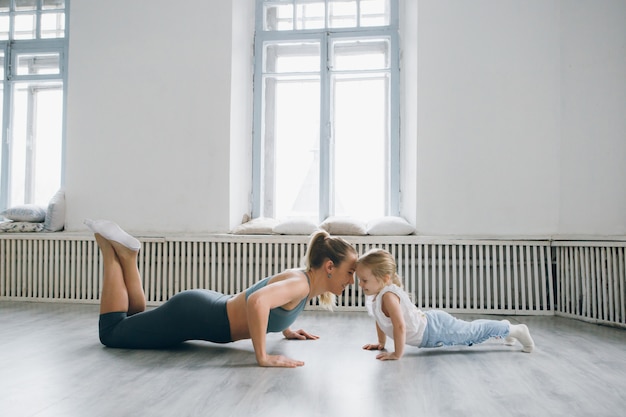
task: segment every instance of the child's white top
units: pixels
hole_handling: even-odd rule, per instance
[[[395,294],[399,297],[401,310],[404,318],[406,329],[406,344],[419,347],[426,327],[427,320],[426,315],[411,302],[407,293],[395,284],[391,284],[386,286],[375,296],[366,297],[366,305],[369,315],[374,317],[381,330],[389,337],[393,339],[393,327],[391,319],[384,314],[382,310],[382,303],[383,295],[387,292],[391,292]]]

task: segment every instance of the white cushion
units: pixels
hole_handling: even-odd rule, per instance
[[[51,199],[48,206],[44,224],[44,231],[54,232],[59,231],[64,229],[66,207],[65,194],[63,190],[59,190]]]
[[[9,233],[32,232],[39,232],[43,230],[43,223],[39,222],[30,222],[10,221],[5,222],[0,222],[0,233],[4,232]]]
[[[325,230],[332,235],[366,235],[367,231],[365,222],[346,216],[331,216],[324,221],[319,227]]]
[[[46,210],[42,207],[37,205],[31,204],[23,204],[25,205],[20,205],[9,208],[1,212],[0,215],[10,220],[22,222],[44,222],[46,214]]]
[[[281,220],[273,229],[273,232],[277,234],[294,235],[309,235],[318,230],[317,224],[311,220],[306,218],[289,218]]]
[[[260,217],[251,220],[236,227],[230,232],[233,234],[247,235],[258,234],[274,234],[273,229],[278,223],[277,219],[270,218]]]
[[[369,221],[367,225],[367,233],[371,235],[386,235],[391,236],[408,235],[415,232],[415,227],[402,218],[394,216],[385,216]]]

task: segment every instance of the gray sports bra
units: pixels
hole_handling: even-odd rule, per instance
[[[267,333],[274,332],[280,332],[286,329],[295,321],[298,316],[304,309],[306,305],[308,297],[305,297],[296,307],[290,310],[287,310],[282,307],[277,307],[270,310],[267,329]],[[268,282],[272,277],[267,277],[252,286],[246,290],[246,299],[256,291],[266,286]],[[307,273],[305,275],[310,287],[310,280]]]

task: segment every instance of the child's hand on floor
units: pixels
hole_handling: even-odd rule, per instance
[[[384,345],[379,343],[377,344],[367,344],[363,346],[363,349],[366,350],[384,350]]]

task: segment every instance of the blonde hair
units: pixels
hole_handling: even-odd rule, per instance
[[[332,236],[327,232],[323,230],[319,230],[311,235],[307,248],[304,261],[306,270],[321,268],[327,259],[331,260],[336,265],[340,265],[346,258],[348,254],[352,253],[356,254],[356,251],[348,242],[341,238]],[[333,307],[336,302],[336,295],[330,292],[326,292],[318,296],[320,305],[327,309],[332,311]]]
[[[402,288],[402,283],[399,276],[397,274],[397,266],[394,257],[388,251],[378,248],[374,248],[359,257],[357,261],[357,265],[361,265],[369,269],[374,277],[379,281],[383,282],[385,276],[389,275],[392,283]]]

